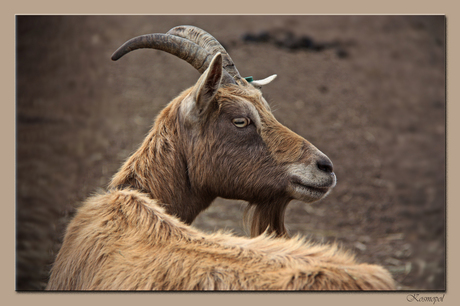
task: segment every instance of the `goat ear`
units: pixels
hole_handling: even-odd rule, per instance
[[[223,72],[222,61],[222,57],[220,52],[215,55],[210,64],[208,68],[199,79],[195,87],[194,92],[195,104],[199,114],[201,114],[205,112],[216,94],[220,86]]]

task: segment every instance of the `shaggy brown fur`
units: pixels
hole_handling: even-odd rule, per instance
[[[168,214],[150,197],[135,190],[114,190],[108,193],[91,197],[80,209],[68,228],[61,251],[57,257],[47,289],[52,290],[390,290],[394,288],[393,280],[387,271],[378,266],[356,263],[353,257],[334,246],[312,245],[298,238],[289,239],[268,237],[264,234],[252,239],[237,237],[222,233],[208,235],[194,229]]]

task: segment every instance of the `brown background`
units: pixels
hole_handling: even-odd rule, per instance
[[[17,146],[16,150],[17,266],[17,289],[43,289],[52,260],[58,250],[63,231],[77,204],[99,188],[104,188],[124,159],[136,149],[149,129],[157,113],[178,93],[194,83],[199,75],[191,66],[171,55],[152,50],[140,50],[116,62],[109,61],[111,53],[127,39],[142,34],[167,31],[174,26],[182,24],[196,25],[208,31],[225,45],[243,76],[251,75],[258,79],[276,73],[278,78],[264,89],[264,95],[272,106],[279,121],[309,140],[332,159],[339,183],[327,199],[311,205],[298,202],[290,203],[285,221],[291,232],[309,236],[315,241],[336,241],[355,252],[360,260],[383,265],[393,273],[401,289],[445,289],[445,56],[444,17],[438,16],[76,16],[28,17],[17,18]],[[207,231],[226,228],[242,236],[242,203],[220,199],[196,220],[195,226]],[[282,40],[287,29],[297,38],[308,35],[315,42],[332,46],[319,51],[307,49],[288,50],[286,44],[243,42],[243,34],[267,32]]]

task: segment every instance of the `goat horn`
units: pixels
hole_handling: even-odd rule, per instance
[[[213,58],[213,54],[211,54],[203,48],[191,41],[177,36],[165,34],[152,34],[142,35],[131,39],[126,42],[115,51],[112,56],[111,59],[115,61],[119,59],[126,54],[132,51],[143,48],[151,48],[167,52],[180,58],[186,61],[201,73],[202,73],[207,69]],[[236,83],[226,70],[223,70],[223,74],[222,83]]]
[[[191,26],[177,26],[168,31],[167,34],[173,35],[187,39],[197,44],[213,55],[219,52],[222,54],[223,64],[224,69],[234,78],[237,80],[242,79],[233,61],[223,46],[219,42],[217,39],[207,32],[197,27]]]

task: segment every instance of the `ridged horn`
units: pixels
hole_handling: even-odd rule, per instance
[[[197,27],[193,26],[184,26],[186,25],[174,27],[166,33],[172,35],[187,39],[195,43],[213,55],[219,52],[222,54],[223,62],[223,66],[226,71],[236,80],[242,79],[233,61],[223,46],[219,42],[217,39],[207,32]]]
[[[161,50],[176,56],[184,60],[190,64],[202,74],[208,67],[212,60],[213,55],[195,43],[187,39],[172,35],[155,33],[153,34],[142,35],[131,39],[126,42],[115,51],[112,56],[111,59],[115,61],[119,59],[126,54],[137,49],[146,48]],[[225,69],[223,72],[222,83],[235,83],[235,81],[232,76],[231,77]]]

